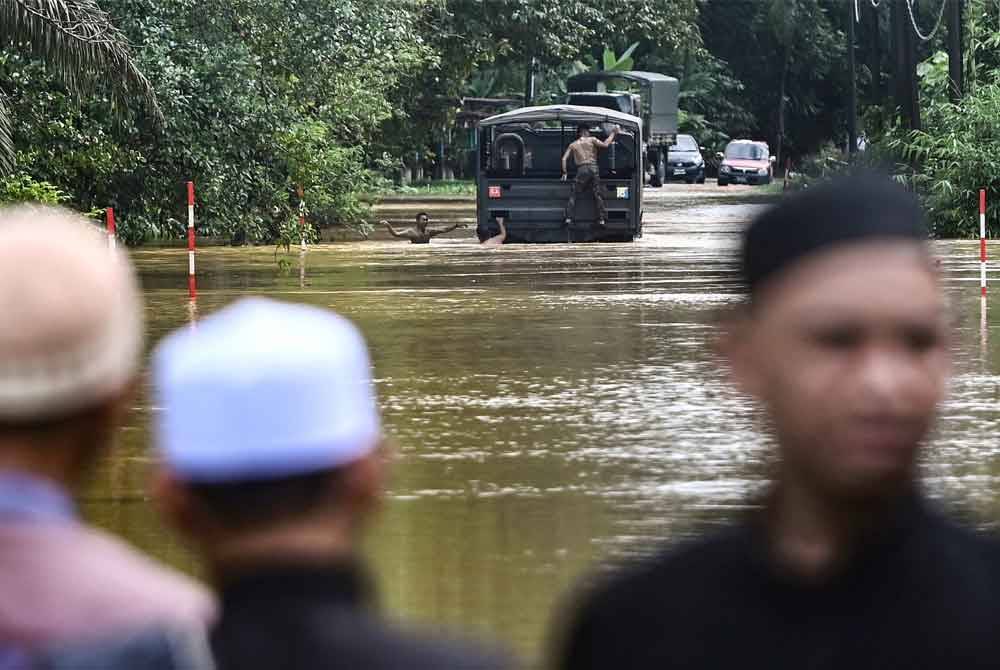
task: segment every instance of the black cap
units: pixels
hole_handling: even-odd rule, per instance
[[[889,239],[924,241],[928,236],[924,213],[916,196],[888,177],[877,173],[837,178],[784,198],[781,202],[758,216],[745,232],[742,248],[742,275],[752,296],[763,282],[784,270],[803,257],[842,243]]]

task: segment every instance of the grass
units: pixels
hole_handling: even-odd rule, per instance
[[[436,181],[416,183],[404,186],[390,186],[374,194],[377,198],[394,197],[406,197],[411,198],[425,196],[433,197],[450,196],[474,196],[476,192],[475,182],[471,180],[454,180],[452,181]]]

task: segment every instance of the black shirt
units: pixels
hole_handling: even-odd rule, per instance
[[[870,539],[848,564],[823,583],[808,583],[779,572],[768,557],[762,526],[750,520],[710,536],[669,550],[650,561],[611,578],[591,594],[569,628],[558,664],[564,670],[697,668],[730,670],[748,668],[816,670],[940,668],[957,669],[1000,668],[1000,552],[996,541],[978,536],[952,523],[917,498],[903,506],[889,527]]]
[[[219,670],[332,670],[336,669],[401,670],[491,670],[507,666],[498,657],[488,657],[469,647],[397,630],[380,620],[367,605],[371,591],[361,571],[354,566],[342,565],[328,568],[309,568],[301,566],[275,567],[250,573],[222,587],[222,617],[210,636],[211,648]]]
[[[204,631],[157,628],[141,630],[120,638],[44,651],[30,666],[31,670],[452,670],[498,670],[511,667],[510,660],[499,655],[486,656],[480,649],[412,633],[405,633],[382,622],[367,606],[372,592],[361,570],[351,565],[320,567],[289,564],[256,569],[227,584],[222,591],[222,616],[206,642]]]

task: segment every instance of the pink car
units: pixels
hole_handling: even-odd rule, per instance
[[[724,153],[716,154],[721,161],[718,176],[718,186],[726,186],[730,184],[769,184],[773,176],[773,167],[775,159],[770,153],[767,143],[747,140],[734,140],[727,145]]]

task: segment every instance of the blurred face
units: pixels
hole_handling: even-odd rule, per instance
[[[765,405],[780,445],[783,477],[800,477],[805,484],[835,495],[866,496],[889,492],[909,483],[914,475],[918,446],[931,428],[937,406],[943,397],[949,372],[949,334],[945,306],[927,255],[918,243],[876,242],[843,246],[805,258],[762,287],[753,311],[733,333],[729,349],[736,382]]]
[[[422,229],[426,227],[429,221],[429,217],[425,214],[417,215],[416,222],[417,226]]]

